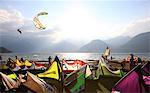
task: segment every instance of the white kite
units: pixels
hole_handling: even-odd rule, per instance
[[[36,28],[41,29],[39,30],[43,30],[47,28],[40,22],[39,17],[40,16],[44,15],[48,15],[48,13],[46,12],[41,12],[39,13],[34,17],[33,22]]]

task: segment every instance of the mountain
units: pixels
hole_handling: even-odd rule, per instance
[[[0,53],[10,53],[13,52],[3,47],[0,47]]]
[[[137,35],[134,37],[129,41],[125,44],[118,47],[113,50],[116,52],[129,53],[129,52],[134,53],[146,53],[150,52],[150,32],[145,32],[147,33],[144,33]]]
[[[114,52],[117,53],[146,53],[150,52],[150,32],[146,32],[146,33],[139,34],[132,38],[128,37],[124,37],[122,36],[114,38],[110,40],[104,41],[106,42],[99,40],[94,40],[80,48],[79,51],[80,52],[103,52],[108,45],[111,49],[114,54]]]
[[[105,51],[104,50],[108,45],[104,42],[100,40],[96,39],[98,40],[94,40],[85,45],[79,49],[79,52],[90,52],[97,53]]]
[[[16,35],[7,35],[7,36],[1,35],[1,43],[4,48],[1,48],[1,52],[3,52],[3,50],[5,50],[4,52],[9,52],[9,50],[13,51],[13,53],[32,53],[32,52],[48,52],[48,53],[52,53],[52,52],[96,52],[97,53],[103,52],[106,47],[109,46],[111,49],[113,53],[116,52],[116,53],[129,53],[129,52],[134,52],[134,53],[145,53],[145,52],[150,52],[150,32],[146,32],[146,33],[139,34],[132,38],[123,36],[117,37],[109,40],[107,40],[105,42],[98,39],[93,40],[87,44],[84,44],[85,42],[81,41],[76,44],[77,43],[70,40],[70,41],[61,41],[62,42],[56,43],[56,44],[52,42],[54,40],[47,37],[39,37],[40,36],[27,34],[27,35],[19,35],[19,36],[16,36]],[[4,48],[6,48],[6,49],[10,49],[7,51]],[[82,44],[81,42],[83,42]]]
[[[6,48],[7,48],[11,50],[15,53],[27,53],[40,52],[42,53],[47,52],[45,53],[49,52],[47,53],[58,52],[75,52],[79,49],[76,49],[79,47],[67,41],[61,41],[61,42],[54,44],[56,43],[53,43],[51,39],[43,37],[38,37],[32,36],[27,38],[23,36],[18,37],[14,36],[8,36],[6,37],[2,36],[1,39],[2,45]]]
[[[48,48],[46,48],[42,51],[54,53],[57,52],[61,53],[64,52],[76,52],[78,48],[79,47],[67,41],[63,41],[55,44],[52,44],[48,46],[46,47]]]
[[[127,36],[119,36],[114,38],[106,40],[105,41],[106,43],[114,47],[120,46],[126,44],[130,39],[131,41],[131,37]]]
[[[13,36],[8,36],[6,37],[2,36],[1,38],[2,46],[11,50],[15,53],[25,53],[40,52],[38,51],[44,48],[44,47],[49,45],[50,43],[49,39],[40,37],[33,37],[31,36],[30,38],[26,38],[22,36],[15,36],[11,35]]]
[[[11,40],[6,41],[8,40],[4,41],[2,41],[3,46],[11,50],[15,53],[26,53],[31,52],[35,49],[34,44],[36,43],[33,42],[32,44],[32,41],[23,39],[9,39]]]

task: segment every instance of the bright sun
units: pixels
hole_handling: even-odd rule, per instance
[[[105,36],[110,35],[108,29],[109,29],[108,24],[103,21],[96,20],[96,17],[92,14],[91,14],[89,10],[84,7],[80,4],[79,3],[75,3],[71,5],[68,10],[61,15],[59,17],[56,21],[58,26],[59,26],[60,31],[58,31],[54,34],[55,38],[55,40],[53,41],[58,42],[64,40],[84,40],[89,41],[94,39],[105,38]]]
[[[72,5],[74,6],[70,6],[72,7],[67,10],[69,11],[66,11],[63,15],[62,14],[58,20],[59,28],[60,26],[60,31],[57,33],[56,33],[58,37],[60,40],[69,39],[77,39],[75,40],[82,39],[88,39],[92,37],[93,37],[93,31],[97,31],[98,27],[96,20],[82,7],[78,5]]]

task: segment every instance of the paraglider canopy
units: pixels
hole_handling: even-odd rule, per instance
[[[41,12],[39,13],[34,17],[33,22],[36,28],[41,29],[39,30],[43,30],[47,28],[41,23],[41,22],[39,18],[39,16],[45,15],[49,15],[48,14],[47,12]]]

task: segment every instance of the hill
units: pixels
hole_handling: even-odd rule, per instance
[[[79,49],[79,52],[88,52],[97,53],[105,51],[104,50],[108,45],[104,42],[98,39],[97,40],[93,40],[87,44],[83,46]]]
[[[13,52],[3,47],[0,47],[0,53],[10,53]]]
[[[150,52],[150,32],[145,32],[147,33],[144,33],[137,35],[134,37],[129,41],[125,44],[118,47],[113,50],[116,52],[129,53],[129,52],[136,53],[146,53]]]
[[[132,37],[126,36],[120,36],[106,40],[105,41],[106,43],[114,47],[120,46],[125,44],[132,39],[130,38]]]

